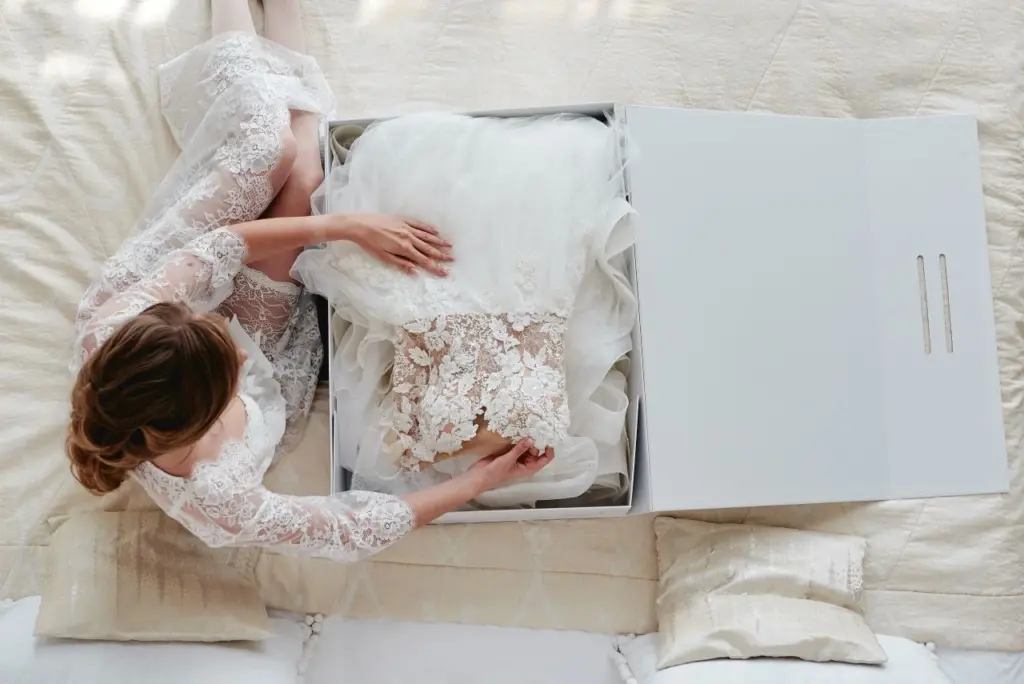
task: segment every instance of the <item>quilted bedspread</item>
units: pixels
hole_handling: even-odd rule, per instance
[[[1002,495],[701,513],[697,518],[785,525],[861,535],[868,539],[866,613],[875,630],[961,648],[1024,650],[1024,255],[1020,246],[1024,224],[1024,5],[1015,0],[304,0],[309,45],[336,91],[339,115],[375,114],[427,105],[457,109],[604,101],[846,117],[873,117],[968,111],[978,118],[1012,492]],[[79,510],[144,508],[153,506],[131,487],[101,500],[88,496],[71,480],[62,452],[70,378],[67,370],[76,302],[101,260],[114,251],[178,151],[159,113],[154,67],[209,36],[208,0],[0,0],[0,578],[0,590],[14,597],[35,591],[55,517]],[[255,574],[267,603],[280,608],[374,617],[636,632],[653,630],[656,567],[650,517],[609,520],[430,527],[372,562],[347,566],[262,553]],[[304,444],[273,469],[270,487],[289,492],[322,493],[327,489],[326,403],[320,400]]]

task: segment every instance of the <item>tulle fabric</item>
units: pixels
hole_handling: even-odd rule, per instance
[[[380,263],[351,243],[333,243],[302,254],[293,272],[308,288],[327,297],[336,308],[332,370],[339,464],[355,473],[354,486],[399,493],[438,483],[468,468],[482,454],[470,452],[412,473],[400,472],[384,441],[395,420],[395,390],[388,378],[404,333],[412,322],[470,314],[551,314],[566,319],[563,357],[556,370],[564,376],[568,422],[557,440],[555,461],[533,479],[483,494],[475,504],[490,507],[534,506],[538,501],[579,497],[589,492],[594,501],[615,498],[626,484],[624,375],[613,368],[628,352],[637,303],[624,272],[623,252],[633,243],[632,224],[622,184],[619,131],[593,118],[559,116],[508,120],[432,113],[401,117],[371,126],[355,143],[345,165],[334,168],[313,203],[323,211],[389,213],[414,217],[437,227],[454,245],[449,277],[409,276]]]

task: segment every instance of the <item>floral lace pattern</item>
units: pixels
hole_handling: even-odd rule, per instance
[[[351,492],[335,497],[301,497],[281,495],[266,490],[261,483],[263,472],[257,466],[249,444],[241,441],[228,441],[222,446],[218,459],[197,464],[189,478],[174,478],[148,463],[140,466],[137,477],[153,498],[195,535],[212,547],[257,545],[288,553],[299,553],[344,562],[360,560],[390,545],[408,533],[415,526],[412,511],[404,501],[393,496],[368,492]]]
[[[510,440],[530,437],[538,448],[557,445],[566,438],[570,421],[563,366],[566,319],[553,313],[536,314],[453,314],[411,323],[400,328],[392,377],[395,408],[392,418],[395,438],[389,447],[403,470],[416,470],[425,462],[433,462],[438,454],[452,454],[477,433],[479,417],[486,421],[488,429]]]
[[[260,271],[244,267],[235,278],[233,291],[217,310],[227,317],[236,317],[244,330],[255,342],[273,367],[287,407],[288,425],[280,447],[285,452],[297,446],[305,425],[305,418],[311,410],[316,387],[316,377],[322,362],[323,353],[315,305],[311,296],[296,284],[274,281]]]
[[[83,297],[77,316],[79,334],[73,369],[120,325],[155,302],[171,299],[190,304],[196,311],[235,316],[272,361],[286,397],[290,424],[288,443],[292,443],[310,409],[322,352],[312,299],[293,284],[275,283],[259,272],[242,267],[246,245],[223,227],[259,218],[277,192],[271,179],[284,151],[282,135],[288,130],[292,105],[329,102],[329,92],[311,59],[249,34],[227,32],[177,58],[160,69],[160,83],[165,115],[182,148],[182,155],[158,189],[138,229],[103,266],[100,276]]]
[[[205,44],[187,52],[159,68],[159,84],[162,109],[180,146],[184,148],[200,127],[209,128],[211,122],[205,121],[209,111],[218,108],[218,100],[241,84],[263,85],[280,103],[282,91],[287,91],[287,102],[295,109],[323,112],[331,105],[331,93],[313,57],[296,53],[278,44],[245,32],[225,32],[214,37]]]
[[[148,463],[135,470],[136,477],[161,508],[211,546],[254,544],[346,561],[359,559],[388,546],[413,528],[413,511],[398,497],[368,493],[348,493],[335,497],[298,497],[277,495],[262,488],[262,478],[278,449],[296,442],[312,403],[322,352],[315,307],[309,294],[294,284],[275,282],[260,272],[244,267],[247,245],[226,227],[260,217],[275,196],[273,172],[281,162],[291,109],[323,110],[330,94],[312,60],[251,35],[228,33],[186,53],[161,69],[161,89],[166,117],[182,149],[181,157],[162,183],[136,231],[105,264],[79,306],[74,369],[119,327],[157,301],[178,301],[201,313],[216,311],[231,319],[244,346],[251,346],[240,393],[247,415],[243,439],[227,439],[216,459],[199,463],[189,478],[172,477]]]
[[[151,305],[160,301],[184,302],[199,312],[211,312],[231,289],[233,279],[244,260],[246,249],[244,242],[236,235],[226,230],[215,230],[192,241],[182,249],[175,250],[157,262],[149,272],[143,275],[138,272],[128,254],[118,253],[104,264],[101,278],[88,289],[80,305],[78,314],[79,330],[72,367],[76,370],[90,353],[104,343],[119,326]]]

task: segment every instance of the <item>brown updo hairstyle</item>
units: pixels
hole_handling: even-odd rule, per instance
[[[195,443],[214,425],[235,395],[241,358],[223,318],[196,314],[180,303],[156,303],[123,325],[86,360],[79,372],[71,395],[71,419],[65,447],[75,479],[97,496],[117,489],[133,468],[160,455]]]

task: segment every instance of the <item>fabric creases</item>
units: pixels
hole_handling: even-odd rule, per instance
[[[1024,15],[1017,0],[894,2],[885,1],[797,3],[781,0],[673,4],[657,1],[578,3],[441,0],[434,2],[361,3],[320,1],[303,3],[309,47],[343,103],[334,118],[409,113],[416,108],[472,110],[610,100],[719,111],[755,110],[797,115],[877,118],[961,112],[975,112],[978,127],[1011,482],[1009,494],[694,513],[688,517],[858,534],[869,539],[865,567],[865,611],[872,630],[960,649],[1024,651],[1024,425],[1022,367],[1024,356],[1024,211],[1022,138],[1024,134]],[[0,456],[0,598],[38,594],[50,556],[68,560],[48,545],[53,529],[44,522],[71,509],[120,510],[139,495],[134,489],[97,500],[73,483],[62,453],[70,379],[65,375],[75,307],[91,276],[126,237],[179,152],[162,120],[153,67],[199,42],[210,17],[208,2],[12,2],[4,6],[1,31],[0,218],[4,236],[0,290],[2,441]],[[429,527],[387,551],[383,562],[354,567],[261,553],[260,589],[267,604],[299,612],[338,612],[352,618],[456,622],[625,633],[654,631],[654,551],[650,517],[592,520]],[[292,492],[325,492],[329,400],[319,391],[306,435],[298,450],[280,456],[267,481]],[[345,363],[356,357],[356,338],[335,320],[335,339],[346,338]],[[130,581],[117,587],[120,604],[135,605]],[[379,341],[365,340],[361,353],[372,357]],[[638,231],[639,249],[659,248]],[[735,248],[750,244],[740,230]],[[417,588],[430,584],[428,601]]]
[[[234,641],[267,639],[271,631],[266,609],[253,580],[259,549],[212,550],[158,511],[78,513],[60,525],[51,540],[55,558],[59,558],[41,586],[42,600],[35,627],[35,634],[54,638],[123,641]],[[55,681],[46,676],[41,681]]]
[[[660,579],[657,606],[660,638],[659,668],[719,658],[794,657],[810,661],[836,661],[856,663],[885,663],[887,655],[862,617],[863,567],[866,545],[864,538],[751,525],[717,524],[661,517],[654,519]]]
[[[485,430],[509,443],[528,436],[538,448],[555,447],[555,460],[536,477],[486,493],[475,500],[478,505],[506,507],[597,494],[608,500],[623,492],[627,475],[624,429],[627,401],[619,365],[629,353],[637,303],[626,276],[624,254],[633,243],[631,210],[623,194],[619,129],[595,118],[563,115],[517,119],[479,118],[443,113],[420,113],[372,124],[352,142],[344,164],[336,166],[313,202],[322,211],[382,212],[413,217],[435,226],[454,247],[448,276],[406,275],[375,260],[352,243],[332,243],[299,256],[293,274],[311,290],[327,297],[335,307],[335,358],[331,360],[338,432],[335,436],[340,464],[354,472],[357,484],[381,491],[403,492],[437,484],[465,470],[487,452],[472,441]],[[369,425],[359,434],[346,434],[350,425]],[[344,125],[345,143],[359,131]]]

